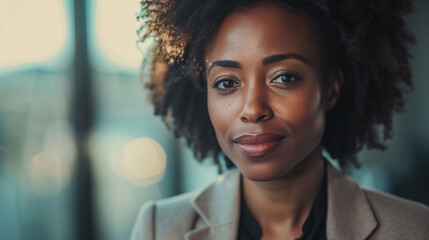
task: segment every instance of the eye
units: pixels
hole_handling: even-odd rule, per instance
[[[223,91],[226,90],[238,87],[241,86],[238,83],[232,80],[228,79],[221,79],[215,82],[213,87]]]
[[[282,73],[278,75],[272,80],[270,81],[273,83],[278,83],[286,85],[290,84],[294,84],[298,83],[301,79],[297,74],[288,72],[290,73]]]

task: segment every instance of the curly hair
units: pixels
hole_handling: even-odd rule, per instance
[[[273,0],[266,2],[308,17],[314,25],[314,32],[324,49],[328,71],[331,67],[340,67],[345,72],[341,95],[335,107],[327,112],[325,131],[322,140],[322,145],[332,158],[337,159],[342,169],[351,164],[359,166],[356,154],[363,148],[384,150],[386,146],[384,142],[393,136],[393,114],[402,110],[405,102],[405,94],[413,89],[412,76],[409,61],[411,56],[406,48],[415,40],[406,27],[402,16],[412,12],[412,4],[406,0]],[[221,168],[219,156],[222,152],[210,121],[207,108],[204,55],[205,47],[224,19],[232,12],[251,7],[261,1],[255,0],[156,0],[141,0],[142,9],[138,17],[143,23],[138,31],[140,41],[151,39],[155,40],[146,86],[149,90],[155,114],[160,116],[176,137],[183,137],[199,161],[208,156],[213,156],[214,161]],[[234,167],[233,163],[224,155],[227,168]]]

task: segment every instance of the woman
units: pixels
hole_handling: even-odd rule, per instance
[[[157,38],[149,85],[156,114],[160,114],[177,137],[184,136],[199,160],[211,154],[218,165],[234,169],[222,175],[211,185],[202,191],[146,204],[141,210],[133,231],[132,239],[425,239],[429,236],[429,207],[380,193],[361,189],[355,182],[333,167],[322,156],[322,148],[338,161],[343,170],[350,164],[357,164],[356,155],[363,147],[383,149],[376,126],[384,126],[384,140],[392,137],[392,115],[401,109],[404,103],[404,93],[412,86],[407,45],[413,38],[406,30],[401,15],[410,12],[411,7],[409,1],[247,1],[220,1],[143,1],[143,14],[148,29],[143,39],[153,35]],[[224,163],[217,157],[225,153]]]

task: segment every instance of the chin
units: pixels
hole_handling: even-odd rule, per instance
[[[265,162],[257,163],[246,164],[246,166],[237,166],[241,174],[248,179],[254,181],[259,182],[263,182],[277,180],[285,177],[293,170],[293,166],[279,166],[276,164],[272,164]]]

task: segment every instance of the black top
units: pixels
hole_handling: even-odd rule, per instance
[[[320,188],[312,207],[310,213],[308,217],[304,223],[302,229],[303,235],[296,240],[326,240],[326,229],[327,207],[327,188],[326,165],[325,161],[324,176],[321,188]],[[243,197],[241,197],[241,203],[240,220],[238,232],[238,240],[259,240],[262,236],[262,231],[257,221],[252,215],[248,209],[244,201]]]

